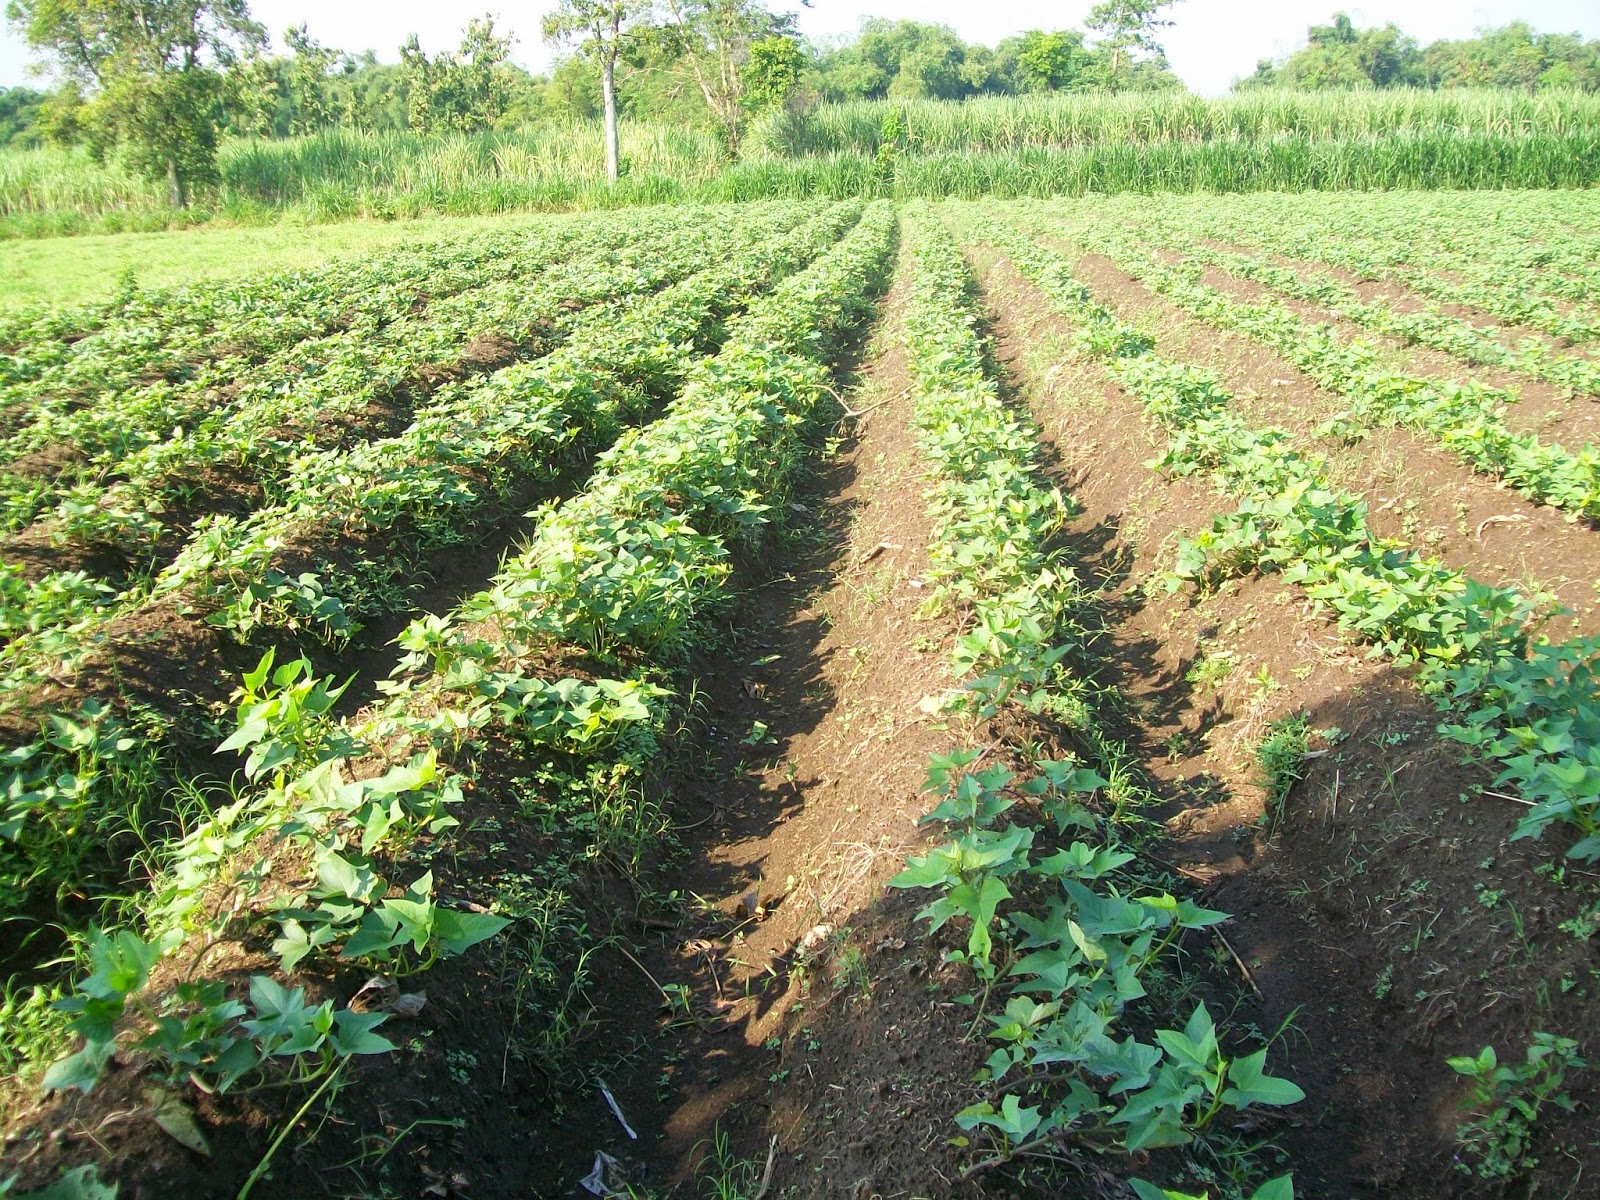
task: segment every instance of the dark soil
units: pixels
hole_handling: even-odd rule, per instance
[[[1433,732],[1438,714],[1391,671],[1370,661],[1280,584],[1265,578],[1240,580],[1201,602],[1137,586],[1166,563],[1172,533],[1207,523],[1221,497],[1198,497],[1194,480],[1159,481],[1141,466],[1156,450],[1135,403],[1066,351],[1068,329],[1045,311],[1038,296],[1002,262],[984,274],[1005,355],[1026,376],[1085,512],[1079,526],[1090,569],[1117,587],[1109,659],[1143,718],[1148,772],[1168,785],[1174,864],[1212,882],[1207,901],[1235,914],[1225,931],[1261,996],[1246,996],[1232,1017],[1269,1033],[1291,1017],[1287,1071],[1309,1094],[1278,1139],[1296,1173],[1296,1195],[1416,1197],[1494,1194],[1452,1166],[1463,1086],[1443,1060],[1495,1043],[1503,1059],[1519,1057],[1536,1029],[1596,1042],[1594,941],[1559,929],[1593,905],[1593,875],[1567,870],[1563,887],[1539,874],[1567,839],[1554,832],[1543,842],[1510,842],[1519,806],[1482,793],[1491,780]],[[1597,1169],[1584,1115],[1598,1097],[1593,1081],[1580,1071],[1567,1080],[1579,1112],[1541,1116],[1549,1141],[1534,1181],[1561,1196]],[[1269,813],[1252,750],[1271,720],[1305,711],[1323,749],[1281,809]],[[1236,352],[1198,353],[1213,337],[1170,340],[1177,317],[1158,311],[1138,285],[1090,263],[1085,275],[1105,302],[1153,322],[1159,345],[1185,360],[1207,362],[1230,380],[1241,365]],[[1195,665],[1225,655],[1234,663],[1218,681]]]

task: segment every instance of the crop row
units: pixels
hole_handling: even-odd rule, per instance
[[[320,453],[301,463],[297,500],[241,521],[220,521],[201,533],[156,584],[157,595],[198,583],[193,602],[215,611],[212,620],[244,638],[259,625],[304,622],[347,631],[349,617],[340,601],[313,576],[287,577],[270,566],[286,543],[373,545],[370,539],[403,522],[409,537],[358,569],[366,578],[337,577],[340,592],[375,591],[403,576],[420,548],[461,537],[488,496],[504,495],[532,480],[548,479],[615,435],[619,423],[680,386],[714,320],[830,245],[857,210],[844,203],[782,237],[748,247],[727,265],[707,270],[662,293],[600,311],[572,343],[542,361],[510,368],[474,387],[461,387],[397,438],[369,444],[346,457]],[[47,795],[57,749],[48,735],[19,758],[30,765],[11,779],[25,793],[11,804],[4,910],[15,913],[52,894],[97,892],[95,847],[119,839],[136,816],[114,774],[89,778],[72,797]],[[84,653],[104,639],[113,617],[141,599],[137,597],[51,636],[17,639],[6,652],[8,685],[26,688],[47,665]],[[111,719],[98,707],[79,724]],[[74,852],[70,833],[87,834]]]
[[[1600,698],[1594,689],[1600,642],[1592,638],[1552,644],[1533,634],[1534,602],[1515,589],[1491,587],[1371,534],[1362,500],[1327,486],[1319,462],[1296,451],[1285,432],[1253,429],[1231,411],[1231,397],[1211,372],[1161,359],[1146,336],[1112,315],[1070,272],[1065,260],[995,220],[978,220],[981,236],[1000,246],[1058,309],[1079,325],[1078,347],[1103,362],[1112,378],[1139,401],[1170,436],[1162,467],[1177,473],[1207,472],[1240,498],[1240,507],[1180,549],[1175,576],[1208,583],[1224,572],[1279,571],[1332,613],[1340,625],[1413,669],[1415,679],[1455,717],[1441,731],[1477,750],[1501,768],[1499,783],[1516,785],[1530,804],[1515,836],[1537,836],[1557,821],[1572,826],[1579,836],[1566,854],[1582,861],[1600,860]]]
[[[1401,197],[1361,196],[1359,204],[1333,197],[1257,197],[1198,218],[1194,233],[1348,270],[1370,279],[1386,279],[1446,303],[1468,306],[1576,343],[1600,343],[1600,317],[1588,304],[1600,297],[1600,274],[1594,266],[1598,245],[1593,238],[1560,226],[1551,208],[1562,211],[1550,195],[1497,197],[1491,210],[1482,196],[1456,205],[1450,216],[1441,215],[1430,199],[1409,195]],[[1183,207],[1156,203],[1155,212]]]
[[[366,443],[348,453],[322,449],[294,459],[281,500],[242,519],[223,517],[207,524],[155,583],[155,595],[197,584],[206,596],[251,623],[274,620],[262,595],[274,560],[288,544],[316,544],[329,536],[362,545],[392,529],[405,529],[409,553],[460,539],[488,499],[507,497],[530,480],[555,480],[574,461],[608,444],[655,399],[675,394],[720,319],[833,243],[858,207],[841,203],[787,234],[734,248],[727,263],[699,272],[654,294],[636,295],[585,315],[567,344],[538,360],[513,365],[471,384],[450,385],[404,432]],[[349,565],[321,584],[326,623],[363,619],[355,596],[380,593],[408,568],[406,553]]]
[[[7,431],[19,429],[22,421],[63,413],[74,406],[166,383],[223,384],[274,352],[339,329],[373,332],[430,302],[529,269],[529,263],[558,260],[575,233],[573,225],[557,224],[449,240],[301,271],[269,274],[166,291],[121,293],[108,307],[108,319],[72,342],[23,343],[4,361],[0,406]]]
[[[1537,435],[1510,430],[1503,420],[1503,406],[1515,396],[1477,383],[1428,379],[1389,369],[1379,348],[1359,338],[1341,338],[1330,326],[1305,320],[1281,302],[1267,296],[1246,304],[1203,282],[1199,265],[1169,266],[1123,233],[1083,230],[1074,235],[1084,246],[1108,254],[1118,265],[1184,310],[1218,327],[1238,331],[1280,353],[1319,385],[1344,396],[1352,404],[1321,427],[1327,432],[1349,432],[1383,421],[1426,433],[1477,470],[1504,481],[1530,499],[1588,518],[1600,517],[1600,454],[1587,444],[1575,452],[1541,442]]]
[[[971,968],[982,991],[981,1020],[995,1046],[978,1078],[983,1097],[954,1116],[977,1153],[964,1178],[1026,1156],[1054,1157],[1072,1145],[1134,1153],[1187,1144],[1204,1135],[1222,1110],[1295,1103],[1304,1096],[1298,1087],[1265,1071],[1266,1052],[1228,1054],[1206,1006],[1198,1006],[1181,1029],[1160,1029],[1150,1043],[1121,1033],[1127,1009],[1147,994],[1141,980],[1186,930],[1213,926],[1226,915],[1143,885],[1135,853],[1120,843],[1116,824],[1097,811],[1093,800],[1108,780],[1071,759],[1037,761],[1025,779],[1004,764],[969,771],[984,752],[967,749],[931,760],[928,789],[942,798],[926,820],[942,822],[951,840],[910,862],[889,886],[931,890],[935,899],[919,913],[934,932],[954,919],[967,924],[966,949],[946,956]],[[947,233],[931,224],[920,229],[907,329],[919,445],[933,473],[933,559],[942,597],[969,613],[951,665],[966,681],[967,707],[988,718],[1010,703],[1023,711],[1070,713],[1081,734],[1097,720],[1067,662],[1092,657],[1074,610],[1089,602],[1074,574],[1050,546],[1068,510],[1062,495],[1037,479],[1037,428],[1001,403],[976,334],[967,267]],[[1270,1183],[1258,1196],[1282,1195],[1287,1178]],[[1002,817],[1012,809],[1032,814],[1022,824]],[[988,1011],[988,999],[1005,995],[1001,1011]]]
[[[302,1086],[327,1077],[351,1056],[394,1049],[375,1029],[388,1015],[311,1004],[268,972],[253,976],[243,999],[218,979],[145,990],[157,961],[187,937],[265,928],[283,970],[352,962],[404,977],[503,930],[508,918],[442,904],[431,872],[398,882],[398,898],[380,872],[403,868],[405,849],[449,832],[466,782],[442,764],[440,751],[466,738],[500,739],[529,764],[555,754],[572,782],[638,766],[651,747],[651,703],[664,693],[647,665],[622,680],[545,680],[535,662],[558,661],[570,639],[657,650],[658,679],[693,632],[688,623],[724,594],[728,538],[753,546],[804,457],[804,439],[828,393],[827,362],[881,280],[895,222],[889,206],[874,206],[832,252],[777,287],[731,325],[721,353],[695,366],[681,395],[660,420],[628,434],[606,454],[583,494],[544,514],[529,553],[509,564],[493,588],[449,618],[421,622],[412,632],[410,678],[390,684],[391,702],[355,726],[330,717],[337,690],[309,676],[303,662],[277,667],[268,659],[244,680],[237,732],[223,746],[245,752],[249,785],[234,803],[205,819],[173,853],[144,908],[143,928],[92,937],[88,973],[67,1005],[82,1045],[48,1071],[46,1086],[90,1088],[121,1043],[176,1087],[186,1074],[218,1090],[265,1080],[275,1057]],[[602,603],[604,570],[629,564],[689,592],[673,638],[641,637],[627,605]],[[628,531],[655,537],[668,562],[628,560]],[[265,847],[296,876],[277,879],[256,869]],[[382,760],[372,778],[347,778],[356,761]],[[591,553],[561,556],[581,542]]]
[[[1258,282],[1286,295],[1326,307],[1336,315],[1385,335],[1443,351],[1471,364],[1500,367],[1577,392],[1600,396],[1600,364],[1588,358],[1556,353],[1548,341],[1526,337],[1511,347],[1499,340],[1497,329],[1478,326],[1433,307],[1405,313],[1380,300],[1363,301],[1354,289],[1324,274],[1300,272],[1273,264],[1255,256],[1213,249],[1185,237],[1182,253],[1192,261],[1217,266],[1238,277]],[[1162,228],[1163,240],[1174,235]]]
[[[408,515],[434,523],[436,536],[446,536],[439,513],[475,503],[476,493],[462,490],[461,472],[480,466],[491,470],[498,440],[517,437],[512,401],[530,387],[599,388],[601,379],[587,380],[583,347],[601,348],[618,313],[613,305],[561,316],[562,330],[580,338],[579,352],[555,359],[555,375],[544,375],[539,360],[445,390],[398,435],[364,443],[351,450],[308,451],[289,458],[282,464],[279,498],[248,518],[224,516],[201,520],[172,565],[156,576],[137,567],[117,588],[79,572],[56,572],[29,588],[15,574],[0,606],[12,638],[1,653],[5,692],[40,668],[40,656],[57,663],[75,661],[114,617],[157,595],[178,589],[198,575],[227,578],[237,585],[229,602],[240,600],[240,590],[255,590],[238,613],[235,628],[243,635],[265,608],[304,618],[317,608],[336,630],[341,607],[323,594],[321,580],[267,578],[266,566],[297,525],[333,512],[333,504],[354,501],[346,526],[380,528]],[[595,258],[581,260],[559,275],[584,277],[572,290],[591,295],[601,289],[623,293],[653,288],[703,267],[717,253],[703,245],[669,237],[623,256],[643,261],[606,267]],[[783,263],[763,247],[775,228],[758,220],[744,235],[732,239],[736,263],[756,247],[752,267],[760,274],[763,262]],[[529,300],[549,308],[559,304],[562,284],[552,278],[529,292]],[[825,222],[806,227],[813,241],[830,236]],[[401,561],[372,568],[391,578],[401,571]],[[521,435],[526,441],[538,433],[538,417]],[[792,238],[778,238],[777,246],[793,247]],[[160,519],[134,509],[146,523]],[[440,464],[431,474],[424,468],[431,460]]]
[[[428,390],[429,379],[454,369],[473,340],[495,339],[504,345],[498,353],[539,352],[542,341],[559,337],[564,308],[633,291],[662,276],[653,248],[665,239],[683,254],[695,253],[690,231],[700,229],[681,218],[652,217],[598,224],[585,236],[564,239],[561,261],[551,266],[552,248],[535,240],[517,272],[431,303],[422,313],[391,322],[380,329],[352,329],[296,345],[230,382],[222,395],[203,382],[148,388],[138,401],[115,398],[73,412],[62,422],[13,441],[18,453],[63,444],[82,447],[91,461],[59,479],[22,476],[11,481],[6,527],[17,528],[54,500],[64,536],[82,541],[141,544],[161,534],[162,524],[148,519],[218,471],[271,482],[289,455],[337,435],[342,425],[362,419],[369,407],[400,395],[402,389]]]

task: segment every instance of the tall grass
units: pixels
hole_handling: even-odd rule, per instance
[[[759,121],[747,141],[761,153],[782,157],[844,153],[875,154],[891,117],[902,132],[904,146],[915,153],[974,152],[1131,143],[1143,144],[1299,137],[1322,140],[1401,135],[1485,134],[1502,138],[1562,134],[1600,126],[1600,95],[1574,91],[1524,92],[1500,89],[1307,92],[1264,89],[1218,99],[1168,92],[975,98],[961,103],[870,101],[825,105],[804,113],[777,112]]]
[[[980,153],[948,153],[904,156],[895,161],[895,194],[903,197],[1058,196],[1123,192],[1207,192],[1590,187],[1600,182],[1600,127],[1588,131],[1507,139],[1488,134],[1406,134],[1325,141],[1292,134],[1268,140],[1094,145],[1065,149],[1034,148]]]
[[[603,142],[598,126],[578,122],[533,130],[433,138],[410,134],[331,130],[305,137],[279,140],[239,139],[224,143],[219,155],[220,182],[201,195],[198,216],[219,214],[244,219],[296,207],[311,221],[358,215],[403,216],[557,207],[581,201],[604,180]],[[82,150],[52,148],[0,153],[0,217],[109,217],[117,228],[141,227],[140,217],[171,219],[163,185],[146,182],[111,164],[97,164]],[[707,132],[676,127],[623,123],[620,140],[630,176],[615,203],[646,203],[675,197],[665,193],[707,182],[726,164],[719,138]]]
[[[753,130],[745,159],[731,163],[711,132],[635,122],[621,127],[626,174],[615,189],[605,184],[599,126],[579,123],[518,132],[437,138],[340,130],[292,140],[230,140],[220,152],[220,180],[186,213],[168,209],[162,187],[61,149],[0,152],[0,237],[159,229],[217,219],[238,224],[483,214],[695,201],[861,196],[1039,196],[1110,192],[1424,188],[1586,187],[1600,183],[1600,96],[1472,91],[1323,94],[1260,92],[1219,100],[1167,94],[993,98],[960,103],[848,104],[768,118]],[[904,135],[879,153],[886,119],[892,113]]]

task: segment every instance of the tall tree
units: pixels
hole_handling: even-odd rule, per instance
[[[747,73],[753,46],[774,37],[793,38],[796,32],[793,14],[775,15],[757,0],[664,0],[666,22],[658,33],[677,55],[681,70],[693,81],[725,138],[729,152],[737,155],[748,105],[746,97]]]
[[[797,39],[774,35],[755,41],[750,47],[745,89],[747,106],[753,113],[783,105],[799,83],[805,56]]]
[[[1096,49],[1108,53],[1107,86],[1112,90],[1119,89],[1137,51],[1164,61],[1164,52],[1156,37],[1157,31],[1171,25],[1172,21],[1160,14],[1177,0],[1102,0],[1090,12],[1085,22],[1087,28],[1100,35]]]
[[[1066,89],[1076,85],[1089,69],[1092,59],[1084,44],[1084,34],[1077,30],[1046,32],[1035,30],[1023,34],[1016,54],[1016,70],[1022,84],[1028,91],[1049,91]]]
[[[510,89],[510,51],[513,37],[496,33],[492,17],[487,14],[482,18],[469,21],[463,36],[455,63],[455,81],[459,94],[458,109],[464,113],[467,126],[474,129],[488,129],[497,124],[507,108]]]
[[[616,184],[620,167],[620,142],[617,121],[616,66],[634,24],[649,13],[645,0],[559,0],[557,7],[543,19],[543,36],[551,44],[576,44],[584,54],[600,67],[607,181]]]
[[[340,115],[328,86],[330,74],[348,58],[314,40],[309,34],[307,26],[303,23],[285,31],[285,41],[293,56],[285,66],[290,101],[289,134],[309,133],[334,123]]]
[[[495,33],[492,17],[486,15],[468,22],[457,54],[442,53],[430,60],[413,34],[401,48],[402,71],[407,87],[409,126],[423,132],[475,132],[494,127],[509,104],[510,81],[504,68],[510,52],[511,37]]]
[[[214,178],[217,132],[223,95],[222,69],[265,44],[265,30],[250,17],[247,0],[9,0],[6,16],[22,31],[30,46],[54,59],[69,79],[84,86],[90,94],[85,123],[92,151],[102,154],[121,144],[135,169],[166,181],[175,207],[187,205],[193,185]]]

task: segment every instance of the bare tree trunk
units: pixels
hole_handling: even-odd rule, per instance
[[[187,208],[187,194],[184,182],[179,172],[177,161],[170,157],[167,161],[167,177],[169,188],[169,195],[171,203],[174,208]]]
[[[607,54],[602,61],[602,84],[604,119],[604,132],[606,159],[606,171],[608,183],[615,185],[618,181],[620,152],[614,84],[614,56]]]

